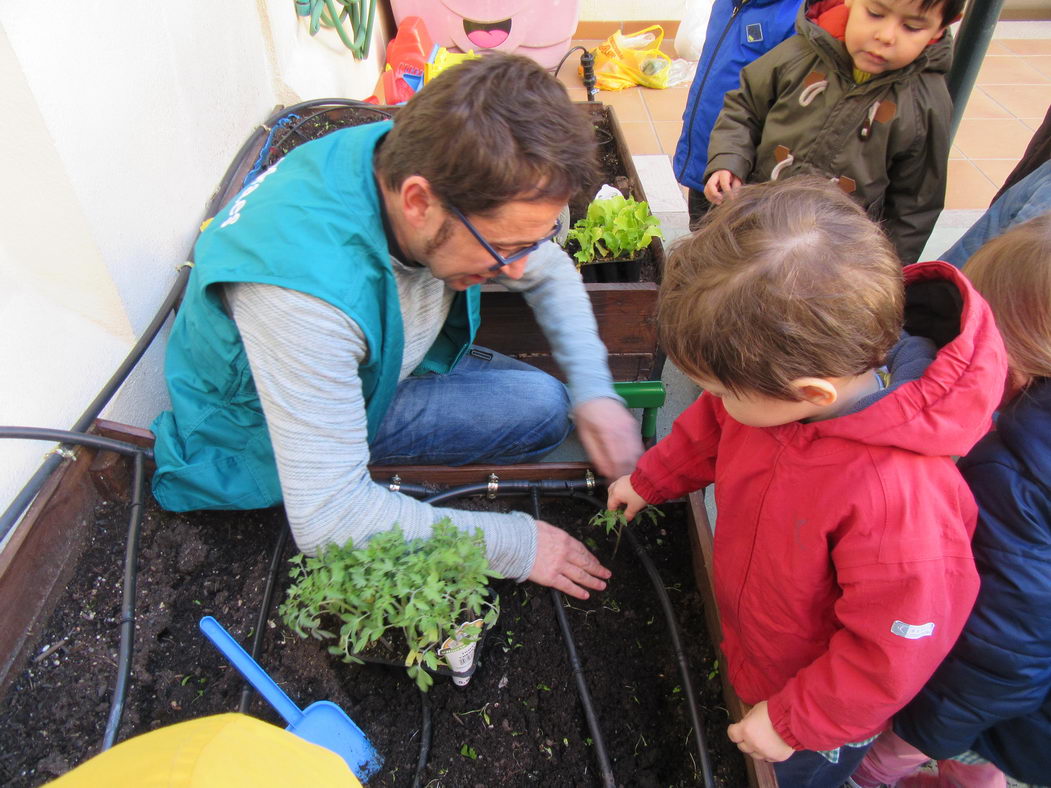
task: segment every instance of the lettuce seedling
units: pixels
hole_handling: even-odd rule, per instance
[[[499,576],[489,568],[481,529],[472,534],[459,530],[447,517],[434,524],[431,538],[406,540],[399,526],[376,535],[361,547],[329,545],[313,558],[300,554],[293,557],[290,575],[293,582],[279,611],[284,623],[298,635],[338,641],[327,650],[349,662],[362,662],[355,656],[390,630],[400,630],[408,646],[404,661],[410,675],[425,692],[434,682],[425,668],[432,670],[439,668],[438,648],[463,622],[483,617],[486,628],[495,622],[499,612],[498,599],[489,592],[488,580]],[[461,643],[478,638],[482,630],[471,627]]]
[[[617,258],[630,255],[648,246],[654,237],[662,237],[659,220],[651,213],[647,202],[638,202],[631,198],[616,195],[612,197],[593,201],[589,206],[585,218],[578,220],[568,234],[567,240],[578,242],[580,249],[574,253],[578,266],[593,262],[600,258]]]

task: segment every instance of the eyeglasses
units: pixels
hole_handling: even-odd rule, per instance
[[[557,221],[551,233],[536,242],[505,257],[498,253],[486,240],[459,209],[454,206],[449,206],[450,210],[463,224],[494,259],[496,264],[490,267],[490,271],[498,271],[506,266],[523,258],[537,250],[541,245],[555,238],[562,229],[562,221]]]

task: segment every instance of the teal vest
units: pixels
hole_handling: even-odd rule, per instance
[[[403,325],[373,170],[374,148],[392,126],[388,121],[339,131],[297,148],[259,176],[218,213],[196,243],[194,267],[168,342],[164,369],[173,408],[154,420],[156,470],[152,489],[160,505],[169,510],[265,508],[281,503],[282,497],[274,455],[261,406],[238,329],[223,307],[221,284],[235,282],[266,283],[304,292],[332,304],[359,325],[368,345],[368,360],[359,367],[370,439],[375,435],[396,390],[404,345]],[[479,325],[479,287],[457,294],[443,329],[415,373],[450,371],[469,346]]]

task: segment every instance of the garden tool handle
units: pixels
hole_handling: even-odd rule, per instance
[[[213,616],[204,616],[198,624],[204,634],[253,687],[273,706],[289,725],[296,725],[304,715],[301,710],[263,669],[225,629]]]

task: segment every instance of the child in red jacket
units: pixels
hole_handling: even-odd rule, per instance
[[[610,485],[608,506],[625,506],[628,518],[644,507],[714,484],[719,519],[715,534],[714,579],[728,680],[752,710],[728,732],[744,753],[774,763],[780,786],[840,786],[863,756],[867,745],[925,682],[957,638],[979,587],[969,543],[977,508],[951,457],[967,453],[988,428],[1007,375],[1003,346],[987,306],[954,267],[938,262],[913,265],[903,271],[887,238],[842,191],[818,178],[796,178],[742,188],[737,198],[718,207],[669,256],[661,291],[658,334],[669,357],[705,391],[676,421],[671,433],[642,457],[635,471]]]

